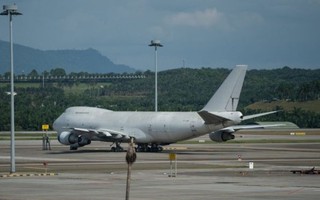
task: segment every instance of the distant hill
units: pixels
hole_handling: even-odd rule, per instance
[[[120,73],[126,72],[130,73],[135,71],[135,69],[125,65],[114,64],[110,59],[105,56],[101,55],[97,50],[91,48],[84,50],[40,50],[17,44],[14,44],[14,68],[15,74],[28,73],[35,69],[40,73],[44,71],[49,71],[54,68],[63,68],[67,73],[74,72],[104,73],[111,73],[109,72]],[[0,39],[0,73],[2,74],[10,71],[10,46],[9,42],[1,41]]]

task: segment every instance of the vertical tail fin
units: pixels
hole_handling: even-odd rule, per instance
[[[215,112],[224,111],[236,111],[239,100],[239,98],[242,88],[247,68],[247,65],[237,65],[228,76],[216,92],[202,110],[209,111],[217,111]]]

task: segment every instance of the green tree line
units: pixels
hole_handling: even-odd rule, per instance
[[[123,79],[109,80],[105,82],[99,82],[84,83],[65,81],[61,81],[58,83],[49,83],[43,88],[41,83],[36,83],[32,85],[18,86],[15,87],[15,110],[16,130],[40,130],[42,124],[47,123],[51,125],[56,118],[68,107],[73,106],[91,106],[100,107],[117,111],[150,111],[154,110],[154,73],[150,71],[136,72],[136,74],[145,75],[146,78],[140,79]],[[238,109],[247,114],[259,112],[259,110],[249,110],[243,109],[249,104],[260,101],[272,101],[276,99],[284,99],[290,101],[296,101],[319,100],[320,88],[320,70],[293,69],[285,67],[280,69],[266,70],[249,70],[247,74],[242,92]],[[216,69],[208,68],[195,69],[187,68],[183,68],[159,72],[158,77],[159,111],[196,111],[201,109],[207,102],[222,82],[230,72],[230,70],[221,68]],[[284,111],[272,116],[263,118],[260,120],[285,121],[290,121],[295,123],[301,127],[312,128],[320,127],[320,113],[316,111],[307,111],[297,108],[293,111]],[[10,89],[9,83],[2,83],[0,86],[0,131],[10,130],[10,95],[6,94]],[[67,75],[63,69],[59,68],[50,71],[49,75]],[[77,75],[81,73],[72,73],[72,75]],[[38,73],[34,71],[31,73]]]

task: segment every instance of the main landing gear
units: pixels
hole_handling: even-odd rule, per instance
[[[77,150],[79,146],[77,143],[75,144],[70,145],[70,150]]]
[[[150,144],[152,145],[146,144],[138,144],[138,147],[136,149],[137,152],[159,152],[163,151],[163,147],[161,145],[155,144]]]
[[[111,147],[111,151],[114,152],[122,152],[125,150],[120,146],[120,142],[115,142],[116,146],[115,147]]]
[[[136,148],[136,152],[159,152],[163,151],[163,147],[161,145],[155,144],[138,144]],[[111,146],[115,144],[116,144],[115,146],[111,147],[111,151],[114,152],[124,152],[125,150],[120,146],[120,142],[116,142],[111,145]]]

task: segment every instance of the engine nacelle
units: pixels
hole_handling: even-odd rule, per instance
[[[212,141],[219,142],[226,142],[226,141],[234,139],[236,137],[233,134],[233,132],[222,130],[218,130],[220,131],[213,132],[209,134],[209,136]]]
[[[77,143],[78,141],[79,140],[77,135],[68,131],[64,131],[63,133],[62,131],[58,137],[58,140],[61,144],[68,145]]]
[[[90,144],[91,144],[91,140],[89,138],[82,136],[81,135],[78,139],[78,143],[80,147]]]

